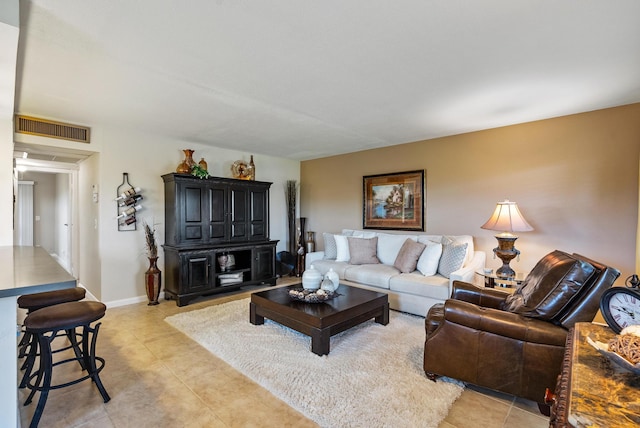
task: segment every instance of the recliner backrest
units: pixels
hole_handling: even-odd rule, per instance
[[[595,316],[598,310],[601,297],[605,290],[611,287],[620,274],[619,270],[607,266],[578,254],[574,253],[573,256],[589,263],[596,268],[596,274],[588,283],[584,285],[577,297],[552,320],[555,324],[560,325],[567,329],[571,328],[576,322],[591,322]]]
[[[588,288],[591,280],[597,276],[597,269],[587,260],[573,256],[562,251],[555,250],[541,259],[529,274],[523,283],[514,294],[506,298],[502,306],[503,310],[534,318],[551,321],[571,306],[573,301],[582,293],[584,286]]]

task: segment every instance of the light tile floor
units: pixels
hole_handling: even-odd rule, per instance
[[[163,321],[166,316],[246,297],[260,287],[249,287],[242,291],[195,300],[181,309],[172,301],[161,301],[161,305],[149,306],[144,303],[108,309],[100,330],[98,341],[98,355],[104,357],[107,364],[100,377],[112,399],[109,403],[104,404],[96,388],[88,381],[50,393],[40,427],[137,427],[313,427],[317,425],[201,347]],[[440,427],[445,428],[517,427],[522,428],[548,426],[548,418],[539,414],[536,404],[507,395],[470,387],[463,392]],[[77,374],[78,367],[73,363],[56,367],[54,383]],[[30,406],[20,406],[21,426],[28,426],[36,406],[35,400]],[[279,281],[279,285],[290,282],[296,278],[288,278]],[[20,389],[19,397],[23,402],[27,393]]]

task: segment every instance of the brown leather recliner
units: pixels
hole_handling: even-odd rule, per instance
[[[567,331],[577,322],[591,322],[597,312],[602,292],[611,287],[621,272],[576,254],[571,255],[557,250],[541,259],[512,296],[490,288],[482,288],[460,281],[454,281],[452,296],[444,304],[434,305],[429,311],[425,320],[426,334],[424,357],[424,369],[430,379],[434,380],[440,375],[543,403],[546,387],[554,389],[561,368]]]

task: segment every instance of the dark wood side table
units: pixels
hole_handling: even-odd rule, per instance
[[[585,339],[590,335],[594,341],[606,342],[616,334],[606,326],[589,323],[577,323],[568,335],[565,356],[562,369],[556,388],[554,402],[551,409],[550,427],[605,427],[610,428],[640,426],[640,377],[618,366],[596,351]]]

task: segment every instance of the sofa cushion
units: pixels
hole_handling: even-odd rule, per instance
[[[443,301],[450,297],[449,284],[449,280],[439,275],[435,275],[426,277],[418,272],[404,273],[394,276],[390,279],[390,283],[389,289],[396,292],[405,293],[427,297]]]
[[[365,238],[347,237],[350,257],[349,263],[353,265],[368,264],[378,264],[380,260],[376,257],[378,237],[365,239]]]
[[[351,230],[345,229],[343,232],[343,235],[345,231],[347,233],[351,232],[353,237],[364,238],[372,238],[377,236],[376,232],[367,231],[355,230]]]
[[[442,245],[443,249],[438,268],[438,273],[449,279],[451,273],[463,267],[465,261],[468,244],[467,243],[459,244],[447,237],[443,237]]]
[[[409,273],[415,270],[419,258],[425,248],[425,244],[414,241],[410,239],[406,239],[401,248],[393,265],[403,273]]]
[[[575,298],[580,289],[596,272],[596,268],[587,261],[578,259],[564,252],[557,250],[548,254],[539,261],[516,292],[505,299],[501,306],[503,310],[516,313],[530,317],[546,320],[551,320]]]
[[[389,282],[391,278],[400,274],[400,272],[393,266],[381,264],[371,264],[369,265],[350,265],[345,271],[345,279],[351,281],[382,288],[389,289]]]
[[[323,233],[324,245],[324,259],[335,260],[337,256],[337,248],[335,239],[334,234],[327,233]]]
[[[411,239],[416,242],[418,238],[414,235],[396,235],[394,234],[378,233],[378,243],[377,256],[381,263],[389,265],[393,265],[402,246],[407,239]]]
[[[443,244],[429,241],[428,242],[417,263],[417,269],[422,275],[427,276],[436,275],[442,253],[442,245]]]
[[[347,236],[341,235],[334,235],[336,243],[336,261],[343,261],[348,262],[350,259],[349,246]]]

